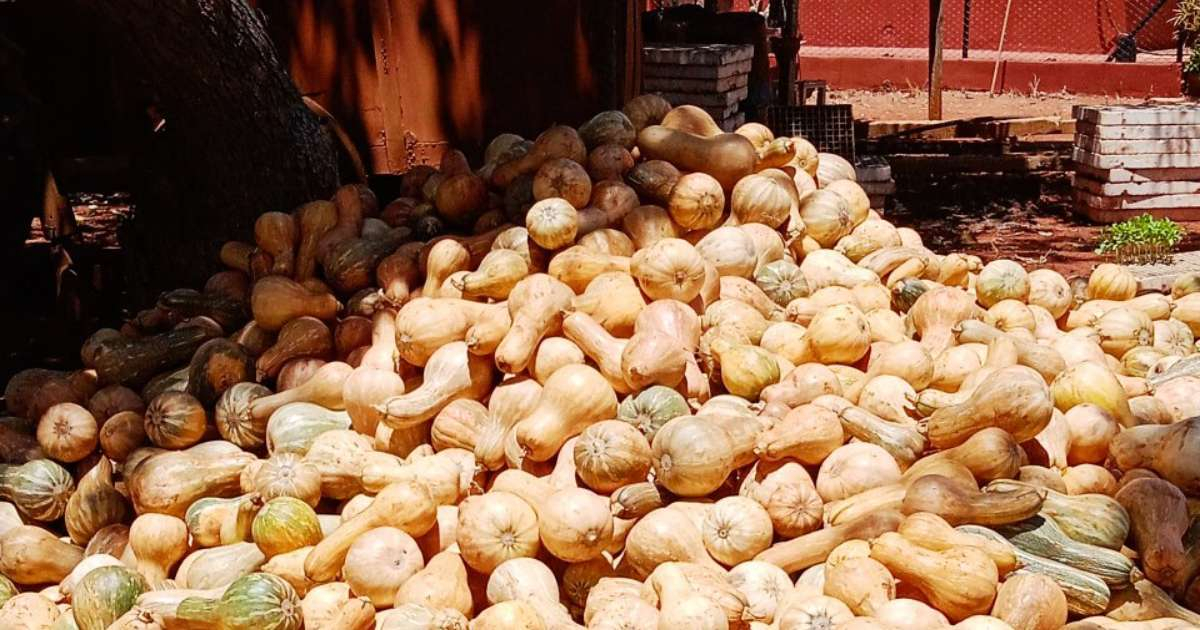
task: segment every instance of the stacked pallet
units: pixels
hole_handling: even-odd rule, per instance
[[[890,165],[882,156],[869,155],[860,157],[855,165],[857,181],[869,198],[871,208],[881,212],[885,208],[888,200],[895,193],[896,187]]]
[[[1077,210],[1097,222],[1116,222],[1147,213],[1179,220],[1200,220],[1200,106],[1182,104],[1160,105],[1092,107],[1075,107],[1076,129],[1073,157],[1076,169],[1074,184]]]
[[[658,93],[673,105],[693,104],[707,111],[724,130],[731,131],[745,122],[745,113],[741,110],[749,92],[748,82],[753,52],[753,45],[701,44],[647,44],[643,50],[643,92]]]

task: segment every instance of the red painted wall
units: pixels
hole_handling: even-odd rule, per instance
[[[1110,52],[1116,34],[1129,31],[1147,13],[1155,0],[1012,0],[1005,49],[1018,52],[1055,52],[1096,54]],[[801,30],[807,44],[813,46],[908,48],[926,48],[928,36],[928,0],[800,0]],[[971,0],[970,44],[972,49],[995,50],[998,45],[1006,0]],[[1168,19],[1174,12],[1175,0],[1169,0],[1138,37],[1139,45],[1145,49],[1168,49],[1174,47],[1174,35]],[[948,51],[961,49],[963,0],[944,0],[944,47]],[[732,10],[745,10],[749,0],[732,0]]]

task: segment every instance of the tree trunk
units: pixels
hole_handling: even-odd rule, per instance
[[[329,197],[337,184],[336,157],[329,136],[305,106],[279,60],[259,14],[243,0],[67,0],[63,4],[88,13],[124,56],[133,77],[144,78],[156,95],[165,121],[137,161],[138,183],[134,189],[135,214],[123,238],[127,253],[128,288],[135,304],[144,305],[164,289],[184,286],[199,287],[218,265],[217,254],[223,241],[236,239],[252,242],[254,218],[269,210],[288,211],[308,200]]]

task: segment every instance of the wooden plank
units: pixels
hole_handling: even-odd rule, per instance
[[[1076,171],[1092,179],[1114,183],[1145,182],[1200,181],[1200,168],[1132,169],[1115,168],[1109,169],[1100,169],[1081,163],[1076,166]]]
[[[1082,174],[1077,173],[1074,179],[1074,186],[1095,195],[1103,196],[1185,194],[1200,194],[1200,181],[1129,182],[1121,183],[1114,183],[1093,179]]]
[[[916,121],[899,120],[881,121],[873,120],[866,123],[866,137],[870,139],[903,134],[908,137],[921,138],[954,138],[957,132],[953,124],[940,124],[931,127],[931,121],[924,120]]]
[[[1105,196],[1096,195],[1076,187],[1075,192],[1077,199],[1095,208],[1110,209],[1145,210],[1158,209],[1200,207],[1200,193],[1180,194]]]
[[[375,64],[383,123],[380,143],[386,156],[386,172],[395,173],[405,172],[413,165],[403,123],[403,107],[401,86],[403,62],[394,58],[394,52],[389,47],[392,42],[392,18],[388,0],[371,0],[370,5],[373,46],[375,53]]]
[[[687,65],[647,63],[643,65],[643,77],[679,77],[693,79],[705,79],[714,80],[744,74],[751,72],[752,60],[747,60],[718,65]]]
[[[1139,139],[1180,138],[1200,138],[1200,125],[1099,125],[1086,121],[1079,121],[1076,125],[1076,132],[1085,135],[1102,139]]]
[[[1002,144],[994,140],[979,138],[963,138],[957,137],[947,138],[922,139],[905,137],[893,137],[867,142],[867,146],[879,152],[889,154],[893,153],[916,154],[926,153],[931,154],[997,155],[1004,153]]]
[[[1069,170],[1070,162],[1065,156],[1053,155],[1032,155],[1012,154],[990,155],[910,154],[899,154],[887,156],[895,175],[921,176],[928,174],[969,173],[1025,173]]]
[[[1076,119],[1101,125],[1183,125],[1200,124],[1200,108],[1193,105],[1146,105],[1144,106],[1076,106],[1074,110]]]
[[[980,124],[980,133],[992,138],[1001,139],[1022,136],[1045,134],[1073,133],[1075,124],[1073,120],[1065,120],[1058,116],[1043,117],[1018,118],[985,122]]]
[[[1076,133],[1075,140],[1075,145],[1094,153],[1104,155],[1170,154],[1200,152],[1200,139],[1177,138],[1161,139],[1102,139]]]
[[[1200,154],[1151,154],[1129,155],[1103,155],[1092,152],[1077,146],[1072,152],[1072,157],[1075,162],[1101,169],[1112,169],[1116,168],[1135,169],[1194,168],[1200,168]]]

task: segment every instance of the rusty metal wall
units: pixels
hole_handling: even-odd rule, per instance
[[[301,91],[319,101],[334,114],[364,152],[373,173],[397,173],[417,164],[435,163],[448,145],[478,156],[487,140],[506,130],[531,137],[553,123],[579,124],[601,109],[619,105],[636,90],[640,26],[635,0],[376,0],[256,0]]]

